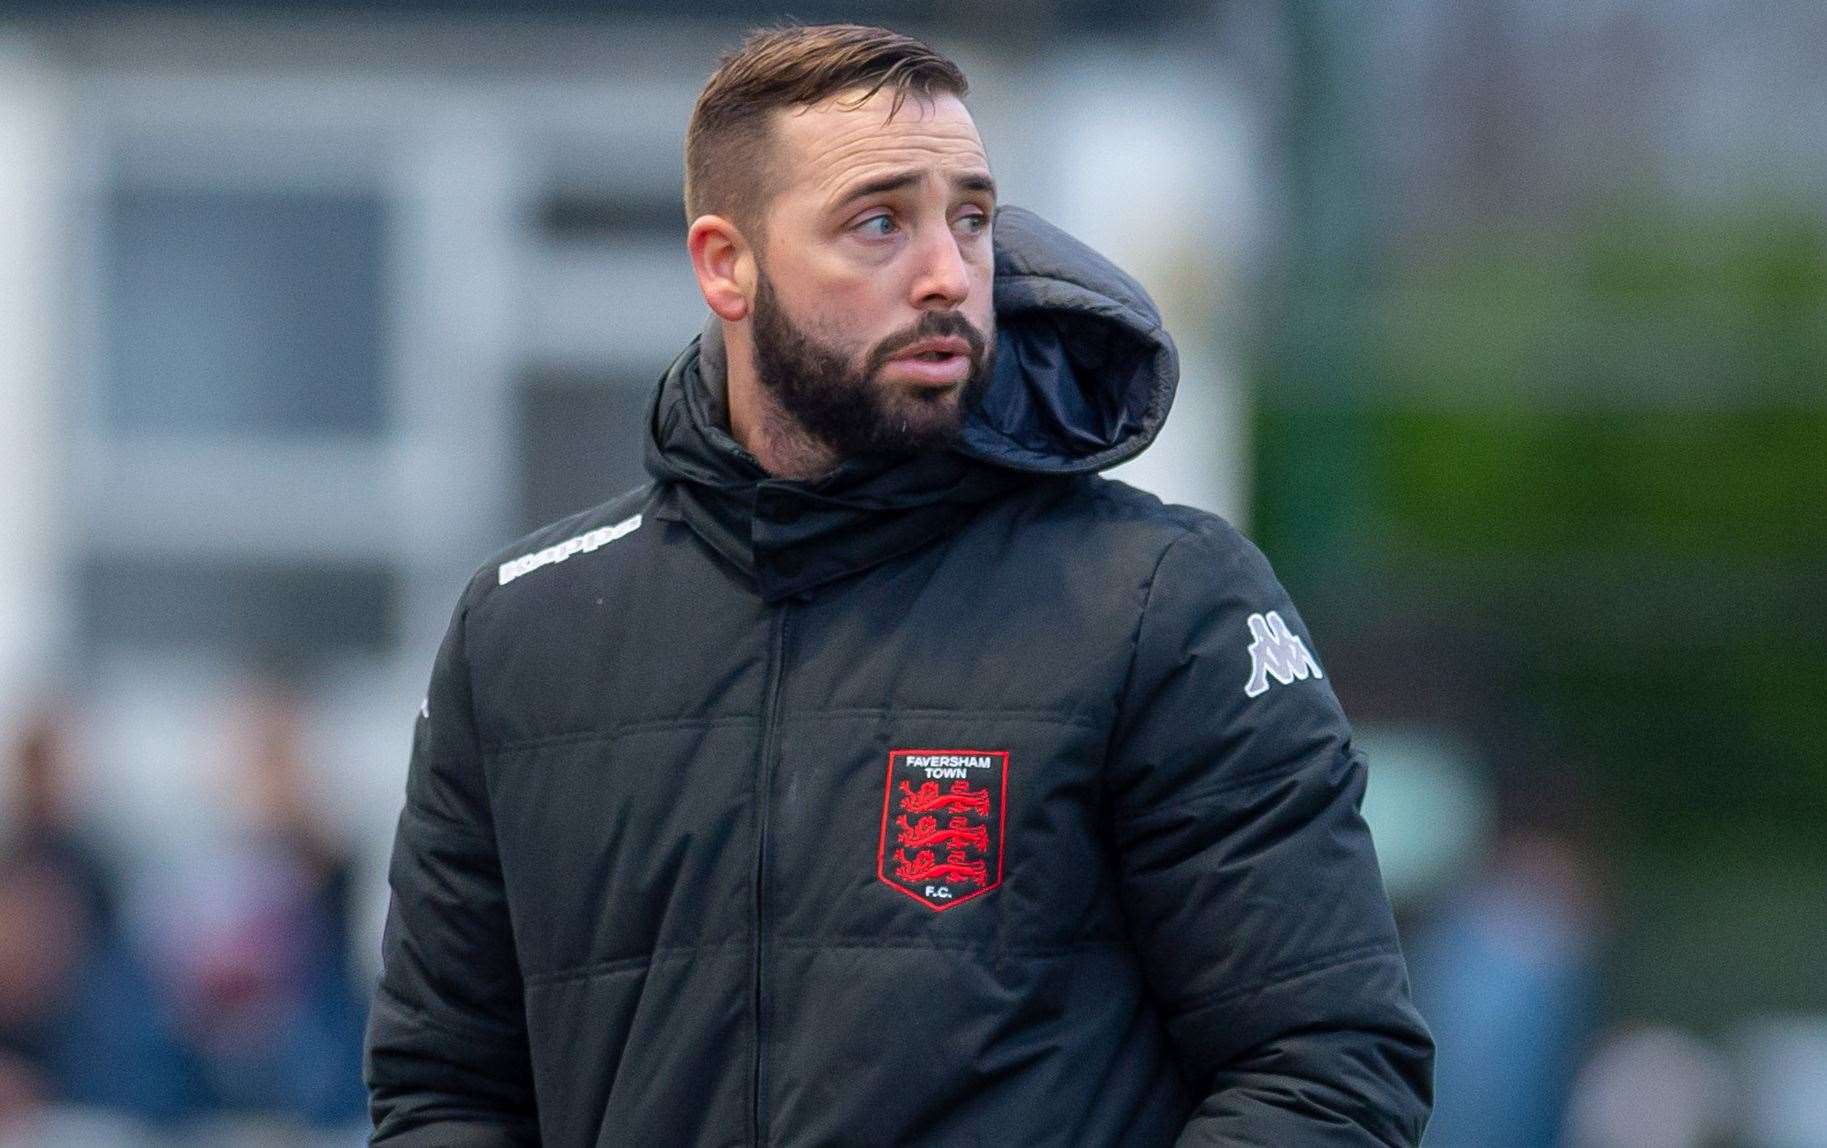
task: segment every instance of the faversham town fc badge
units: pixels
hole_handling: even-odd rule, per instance
[[[1005,750],[947,749],[894,749],[889,754],[878,856],[878,877],[891,887],[939,912],[987,893],[1001,883],[1009,752]]]

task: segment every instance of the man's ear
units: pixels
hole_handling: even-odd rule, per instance
[[[687,239],[688,253],[702,294],[711,310],[723,320],[733,322],[740,321],[748,315],[755,281],[753,252],[741,231],[727,218],[715,215],[705,215],[697,218],[690,226]]]

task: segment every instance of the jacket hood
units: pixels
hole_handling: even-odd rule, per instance
[[[969,413],[962,429],[961,452],[996,466],[1032,473],[1079,474],[1105,469],[1136,456],[1153,441],[1168,415],[1178,382],[1178,354],[1151,298],[1136,280],[1086,245],[1028,210],[1006,205],[997,209],[994,226],[995,266],[994,302],[998,329],[994,377],[979,406]]]
[[[768,599],[798,592],[912,549],[946,530],[973,507],[1026,481],[1091,473],[1135,457],[1154,439],[1167,415],[1179,377],[1177,354],[1151,299],[1137,282],[1093,250],[1023,208],[999,207],[994,228],[997,349],[992,381],[965,419],[955,448],[911,457],[849,459],[827,476],[805,482],[774,478],[730,435],[724,405],[725,365],[720,323],[714,316],[664,373],[649,411],[645,466],[663,488],[661,516],[682,518],[712,547],[756,580]]]

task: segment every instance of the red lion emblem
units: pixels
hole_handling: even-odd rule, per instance
[[[966,817],[952,817],[944,829],[939,828],[936,817],[923,816],[915,823],[910,825],[906,815],[901,815],[897,821],[899,845],[903,847],[917,847],[929,845],[960,846],[972,847],[979,851],[987,851],[989,847],[989,835],[987,825],[974,824]]]
[[[958,810],[988,815],[990,808],[990,797],[987,789],[974,789],[963,780],[954,781],[948,792],[941,794],[937,782],[927,781],[916,791],[903,779],[899,786],[902,795],[902,807],[910,812],[921,813],[933,810]]]
[[[954,848],[948,852],[946,862],[935,863],[935,853],[931,850],[921,850],[913,860],[907,859],[902,851],[897,850],[896,876],[905,881],[948,881],[981,885],[987,883],[988,873],[986,864],[982,860],[968,861],[963,850]]]

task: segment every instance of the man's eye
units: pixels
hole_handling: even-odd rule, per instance
[[[865,219],[856,225],[856,229],[875,236],[884,236],[892,233],[894,229],[892,216],[888,214],[878,214]],[[876,224],[887,224],[885,228],[876,228]]]
[[[987,215],[978,213],[960,217],[960,222],[966,225],[973,234],[980,234],[987,230],[990,222]]]

